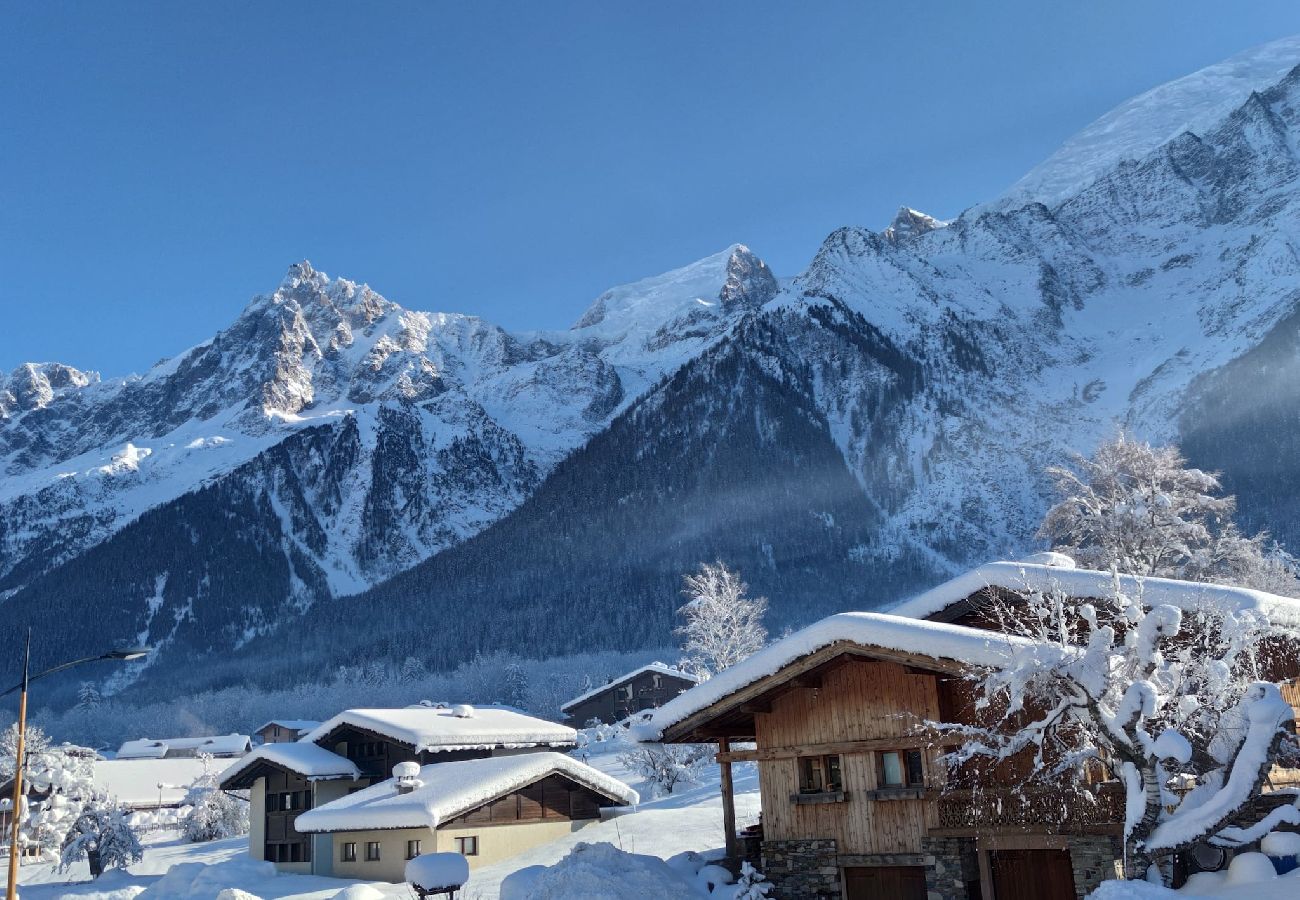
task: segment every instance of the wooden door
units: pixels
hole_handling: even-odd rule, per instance
[[[887,866],[883,867],[848,867],[844,869],[845,893],[846,900],[926,900],[927,896],[924,869],[919,867]]]
[[[999,850],[990,852],[990,865],[994,891],[994,900],[1075,900],[1076,896],[1070,856],[1068,850]]]

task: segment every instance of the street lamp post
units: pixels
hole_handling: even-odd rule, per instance
[[[102,660],[115,660],[124,661],[142,658],[150,652],[151,648],[141,647],[114,650],[95,656],[85,657],[61,664],[29,677],[31,631],[29,627],[26,639],[22,680],[16,685],[0,693],[0,698],[21,690],[20,696],[13,796],[11,811],[10,856],[9,861],[6,900],[16,900],[19,856],[18,849],[20,830],[20,805],[23,795],[23,780],[25,760],[25,730],[28,690],[31,681],[57,673],[83,663]]]

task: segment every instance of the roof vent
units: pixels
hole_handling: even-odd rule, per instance
[[[457,704],[451,708],[453,716],[460,718],[472,718],[474,715],[474,710],[472,706],[467,704]]]
[[[396,784],[396,791],[400,794],[408,794],[423,785],[419,777],[420,767],[416,762],[406,761],[395,765],[392,771]]]

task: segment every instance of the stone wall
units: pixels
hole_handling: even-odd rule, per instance
[[[840,900],[842,894],[838,864],[837,841],[833,839],[807,840],[765,841],[762,845],[763,872],[775,888],[775,900]]]
[[[1069,849],[1076,893],[1081,900],[1093,891],[1104,881],[1123,877],[1123,843],[1121,838],[1109,836],[1076,836],[1069,838]]]
[[[925,856],[927,894],[929,900],[969,900],[968,883],[979,883],[979,869],[974,840],[970,838],[940,837],[930,837],[922,840],[922,849]]]

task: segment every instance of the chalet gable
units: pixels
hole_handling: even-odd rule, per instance
[[[897,663],[911,670],[946,675],[960,674],[975,666],[1004,666],[1019,654],[1060,652],[1028,639],[942,623],[926,622],[875,613],[843,613],[829,617],[766,648],[675,699],[654,713],[648,723],[636,729],[640,739],[678,742],[726,739],[753,740],[755,727],[754,714],[769,709],[772,701],[783,693],[801,687],[815,686],[828,671],[855,658]]]

